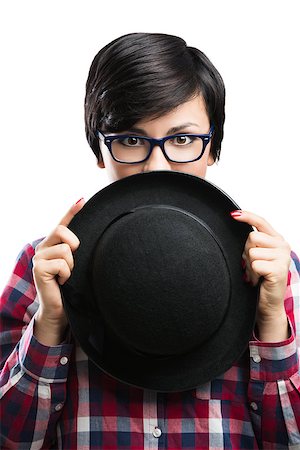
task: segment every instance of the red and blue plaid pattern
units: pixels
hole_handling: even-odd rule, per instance
[[[299,363],[300,335],[300,297],[299,288],[300,266],[298,259],[294,253],[289,275],[285,303],[292,335],[287,341],[276,344],[262,343],[253,338],[245,355],[222,376],[194,390],[181,393],[164,394],[135,388],[121,383],[106,375],[93,365],[73,339],[59,346],[50,348],[40,344],[33,335],[34,315],[39,305],[32,277],[32,259],[36,242],[27,246],[20,254],[13,274],[1,298],[0,358],[1,362],[0,394],[1,400],[1,437],[0,448],[19,449],[103,449],[107,450],[178,449],[242,450],[247,449],[300,449],[300,382]]]

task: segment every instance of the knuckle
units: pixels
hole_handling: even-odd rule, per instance
[[[57,260],[57,266],[58,272],[64,272],[67,268],[67,264],[65,260],[61,258]]]
[[[35,248],[35,255],[40,251],[41,247],[41,242],[38,244],[37,245]]]
[[[67,265],[68,264],[62,264],[60,269],[58,273],[58,277],[60,281],[66,282],[69,278],[71,274],[71,270],[70,269]]]
[[[258,264],[256,260],[250,262],[252,263],[250,264],[251,268],[254,272],[257,272],[258,268]]]
[[[35,277],[39,277],[43,272],[43,264],[42,260],[41,260],[37,258],[33,257],[33,261],[32,272],[34,276]]]
[[[39,253],[39,252],[43,250],[45,244],[46,238],[45,238],[37,244],[35,248],[35,255]]]
[[[255,247],[251,247],[250,249],[249,247],[248,253],[250,260],[256,259],[255,258],[256,253],[256,249]]]
[[[59,237],[60,237],[64,234],[66,227],[64,225],[60,224],[59,225],[58,224],[54,230],[54,234]]]
[[[254,243],[256,239],[256,235],[257,233],[256,231],[252,231],[249,233],[248,240],[250,244],[253,244]]]
[[[35,254],[32,258],[33,268],[33,270],[38,270],[36,269],[40,266],[41,260],[39,257],[39,254]]]
[[[67,257],[68,256],[70,252],[70,248],[68,244],[67,243],[64,243],[60,244],[60,252],[63,257]]]

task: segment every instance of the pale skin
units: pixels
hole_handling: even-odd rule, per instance
[[[290,247],[281,235],[275,231],[265,219],[247,211],[241,211],[233,213],[232,220],[248,223],[256,229],[248,237],[242,257],[245,262],[245,273],[248,281],[255,285],[262,276],[257,315],[257,339],[266,342],[281,342],[289,338],[289,329],[284,306],[284,298],[290,261]],[[67,228],[72,219],[84,205],[84,200],[82,199],[73,205],[54,230],[38,245],[33,261],[33,273],[39,299],[40,305],[35,317],[35,323],[34,334],[38,341],[44,345],[51,346],[59,345],[63,340],[68,323],[63,306],[59,286],[64,284],[70,276],[74,266],[73,253],[78,247],[80,243],[76,235]],[[164,116],[154,119],[146,119],[136,123],[134,128],[139,128],[141,135],[158,138],[171,134],[170,130],[174,127],[178,127],[178,133],[190,133],[201,134],[208,133],[210,125],[204,102],[200,94]],[[110,180],[115,181],[130,175],[155,170],[180,171],[205,178],[207,167],[215,163],[210,153],[210,143],[206,148],[204,155],[199,161],[184,164],[172,163],[167,160],[158,146],[154,148],[152,153],[148,160],[140,164],[128,165],[115,162],[103,143],[101,149],[103,159],[97,163],[100,168],[106,168]],[[123,134],[131,130],[122,130]]]

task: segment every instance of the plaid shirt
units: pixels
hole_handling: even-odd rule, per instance
[[[1,448],[18,449],[112,449],[237,449],[300,449],[300,377],[297,351],[300,347],[300,330],[299,261],[294,253],[289,273],[285,304],[291,330],[291,337],[286,341],[279,343],[263,343],[253,338],[245,355],[222,376],[194,390],[185,392],[164,394],[132,387],[121,383],[104,374],[90,362],[79,346],[72,340],[55,347],[48,347],[38,343],[33,334],[34,315],[39,305],[32,277],[32,259],[36,242],[26,247],[19,257],[14,271],[1,299],[1,345],[0,356],[2,372],[0,381],[1,413]]]

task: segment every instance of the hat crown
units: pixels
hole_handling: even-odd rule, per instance
[[[138,208],[114,220],[106,229],[95,246],[92,271],[92,281],[96,314],[104,324],[106,332],[111,334],[131,351],[158,358],[184,354],[201,345],[217,331],[225,317],[229,304],[231,292],[230,275],[224,253],[218,240],[204,222],[184,210],[161,205]]]

